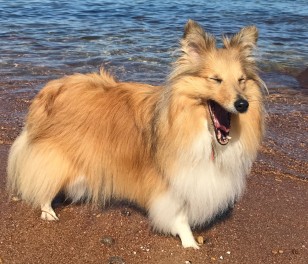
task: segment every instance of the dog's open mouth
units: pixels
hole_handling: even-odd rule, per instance
[[[229,135],[231,124],[230,126],[231,120],[231,113],[228,112],[216,102],[210,100],[208,103],[210,115],[212,120],[217,140],[221,145],[225,145],[228,144],[228,143],[231,138]]]

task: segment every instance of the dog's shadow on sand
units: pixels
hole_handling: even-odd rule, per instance
[[[206,231],[211,229],[215,226],[225,222],[226,221],[232,218],[234,207],[235,205],[231,206],[230,206],[222,212],[221,212],[208,222],[207,222],[202,225],[193,228],[194,231],[199,232]]]
[[[121,210],[127,209],[131,212],[135,212],[142,215],[142,216],[147,217],[147,212],[141,207],[129,201],[124,200],[120,200],[112,199],[111,200],[107,202],[104,206],[97,206],[99,207],[94,206],[94,208],[99,208],[102,212],[106,211],[106,212],[111,209],[117,209]],[[53,199],[52,204],[52,208],[57,209],[63,210],[64,208],[72,205],[75,206],[82,206],[87,204],[86,200],[81,200],[77,202],[74,202],[69,198],[62,192],[61,192]]]
[[[129,215],[135,213],[142,215],[144,217],[148,217],[147,211],[143,208],[129,201],[123,200],[118,200],[112,199],[102,207],[100,209],[103,213],[104,211],[108,212],[110,210],[115,209],[119,210],[123,214]],[[227,209],[217,214],[214,218],[200,226],[193,227],[192,230],[198,233],[206,231],[211,229],[215,226],[220,224],[232,218],[233,211],[236,204],[232,204]],[[66,197],[65,193],[60,192],[54,199],[52,203],[53,208],[64,208],[73,204],[75,206],[81,206],[87,204],[83,200],[73,203],[70,199]]]

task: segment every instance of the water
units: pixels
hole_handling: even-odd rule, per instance
[[[308,0],[286,1],[267,0],[253,1],[242,0],[234,1],[221,0],[213,1],[196,1],[192,0],[166,1],[161,0],[149,1],[120,0],[116,1],[81,0],[73,1],[42,1],[17,0],[13,1],[0,1],[0,77],[2,81],[16,81],[47,80],[75,72],[86,72],[97,71],[102,64],[114,73],[120,80],[149,82],[156,85],[163,82],[170,69],[170,64],[174,59],[174,51],[178,46],[179,39],[182,35],[184,25],[189,18],[196,20],[208,31],[219,37],[223,33],[229,34],[237,32],[242,26],[254,24],[260,29],[259,48],[257,54],[264,78],[267,82],[269,87],[276,86],[297,88],[298,84],[294,76],[307,67],[308,55]]]

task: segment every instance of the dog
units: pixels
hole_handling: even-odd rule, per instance
[[[73,202],[82,201],[103,206],[112,199],[127,200],[145,209],[155,231],[180,237],[183,247],[199,248],[190,228],[205,225],[241,197],[245,184],[245,180],[256,157],[264,132],[264,119],[263,92],[265,84],[259,76],[253,53],[259,33],[255,26],[247,26],[231,37],[223,37],[223,47],[218,48],[214,37],[205,31],[197,22],[189,20],[185,26],[178,59],[174,63],[171,73],[163,86],[155,86],[139,83],[119,82],[102,68],[99,73],[85,74],[76,74],[51,81],[37,94],[30,107],[23,130],[12,146],[9,154],[7,187],[10,193],[14,193],[34,207],[41,207],[41,218],[47,220],[59,220],[51,205],[57,193],[64,192]]]

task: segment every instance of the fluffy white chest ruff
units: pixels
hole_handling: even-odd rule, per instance
[[[205,125],[206,129],[202,132],[200,136],[193,144],[188,152],[182,154],[178,163],[179,165],[176,170],[171,182],[171,191],[178,199],[182,201],[188,217],[188,221],[191,226],[200,225],[211,220],[216,214],[225,210],[228,206],[233,204],[236,199],[241,195],[245,182],[245,177],[249,170],[252,162],[249,158],[244,155],[242,146],[240,142],[231,142],[225,146],[221,146],[213,159],[212,146],[212,136]]]

